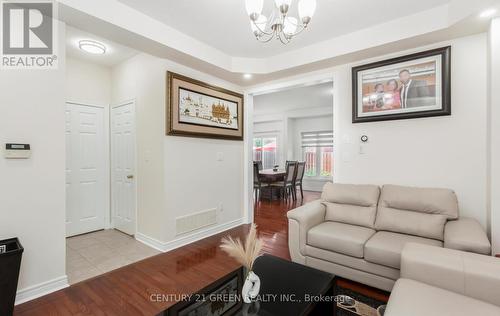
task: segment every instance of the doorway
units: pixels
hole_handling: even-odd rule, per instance
[[[135,120],[135,101],[127,101],[111,108],[111,195],[111,210],[113,227],[129,235],[134,235],[136,231],[136,184],[135,173],[136,169]]]
[[[106,107],[100,106],[67,102],[65,111],[66,119],[66,231],[67,237],[104,229],[106,225],[106,221],[109,217],[109,174],[107,162],[109,158],[107,146],[108,129]]]
[[[247,131],[245,139],[245,204],[248,210],[246,218],[248,223],[254,222],[255,206],[260,202],[254,199],[253,162],[257,161],[259,168],[264,168],[264,151],[269,151],[268,155],[273,155],[277,161],[274,170],[263,170],[258,172],[267,176],[265,178],[269,183],[268,174],[279,176],[286,173],[287,161],[296,161],[307,166],[308,174],[302,177],[303,190],[297,186],[299,192],[310,191],[314,194],[320,190],[325,181],[331,181],[335,178],[333,159],[335,155],[335,150],[333,133],[335,118],[333,114],[336,101],[335,73],[325,73],[272,83],[254,88],[246,92],[245,100],[246,104]],[[277,134],[276,149],[270,144],[267,149],[260,145],[260,137]],[[291,198],[294,204],[298,202],[303,203],[300,192],[296,200]]]
[[[66,106],[66,131],[67,165],[66,169],[67,195],[67,233],[66,246],[66,271],[69,283],[73,284],[157,254],[160,252],[147,246],[134,239],[136,228],[136,202],[135,166],[136,160],[135,147],[135,101],[129,101],[115,106],[97,106],[68,102]]]

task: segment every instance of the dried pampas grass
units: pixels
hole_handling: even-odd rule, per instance
[[[250,231],[245,241],[245,246],[239,238],[234,239],[230,236],[224,237],[222,240],[221,249],[223,250],[231,257],[248,269],[248,271],[252,271],[253,265],[255,260],[259,254],[263,246],[263,243],[261,239],[257,238],[256,225],[252,224]]]

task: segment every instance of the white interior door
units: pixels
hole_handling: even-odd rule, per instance
[[[109,213],[109,204],[107,198],[108,191],[106,185],[108,172],[106,168],[107,164],[106,141],[104,107],[91,106],[71,103],[66,103],[66,236],[72,236],[105,228],[106,213]]]
[[[135,173],[136,157],[135,134],[135,103],[131,101],[112,107],[111,112],[111,180],[111,190],[112,194],[111,203],[113,222],[114,227],[119,230],[131,235],[135,234],[136,226],[136,188]]]

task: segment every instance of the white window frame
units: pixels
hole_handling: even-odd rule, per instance
[[[307,176],[305,173],[304,177],[305,179],[314,180],[327,180],[332,179],[333,175],[333,159],[334,161],[333,152],[333,131],[301,131],[299,135],[300,135],[300,148],[303,162],[306,159],[305,154],[305,148],[316,148],[316,176]],[[332,133],[332,142],[331,146],[332,150],[332,163],[331,174],[328,176],[321,176],[321,148],[326,148],[330,146],[303,146],[302,142],[303,140],[303,135],[309,133],[327,133],[325,132]]]
[[[276,153],[275,164],[276,164],[280,165],[281,161],[281,150],[282,144],[281,142],[279,133],[276,133],[265,132],[261,133],[254,133],[252,140],[252,145],[253,147],[254,140],[257,138],[276,138]],[[252,152],[252,159],[253,157],[253,150]]]

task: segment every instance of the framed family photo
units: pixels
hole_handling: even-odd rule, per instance
[[[166,111],[167,115],[167,135],[213,138],[236,140],[243,140],[243,114],[244,108],[243,95],[171,72],[167,72],[167,107]]]
[[[449,46],[355,67],[352,69],[353,103],[352,122],[355,123],[415,118],[435,116],[451,115],[451,71],[450,67],[451,57],[451,47]]]

